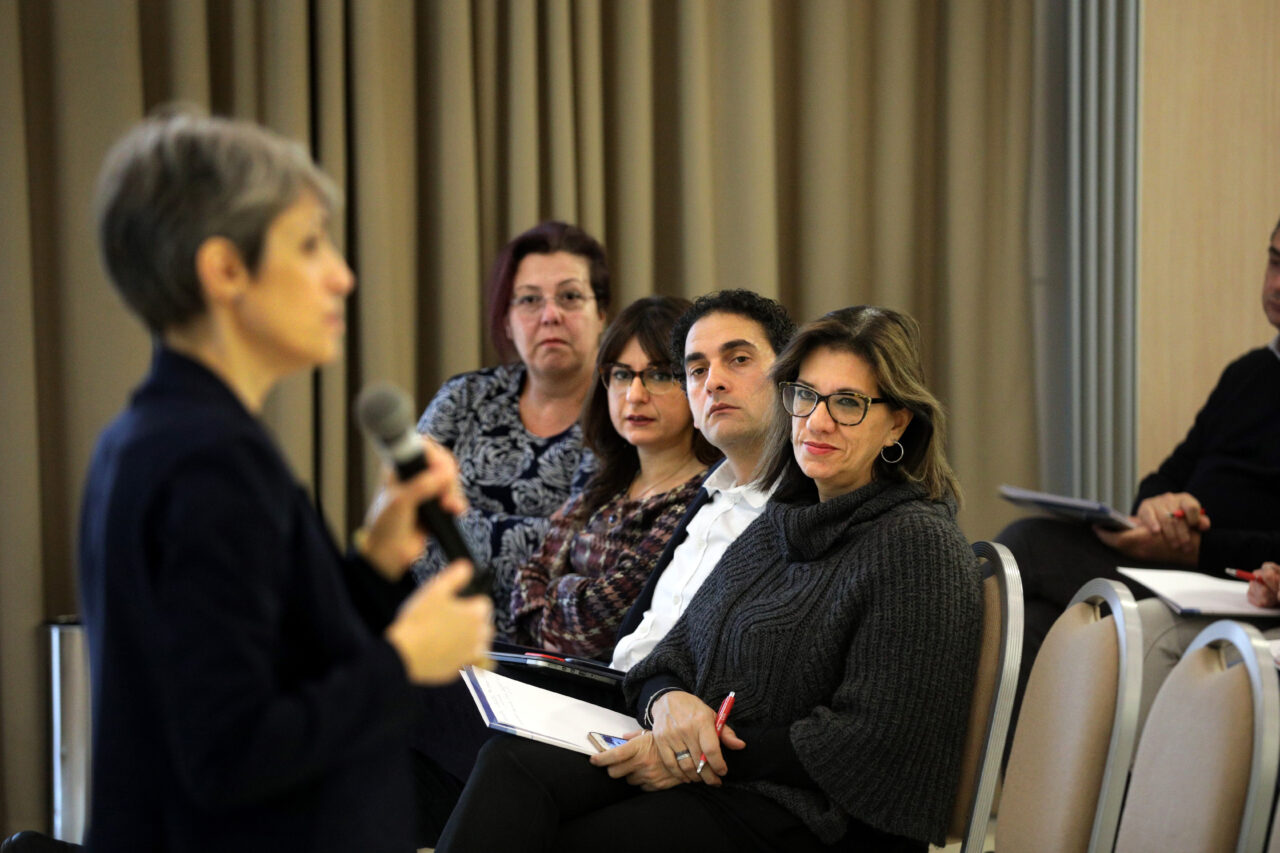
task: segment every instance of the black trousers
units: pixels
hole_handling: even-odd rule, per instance
[[[738,788],[688,784],[649,794],[589,764],[586,755],[511,736],[501,736],[484,746],[471,778],[437,846],[438,853],[513,851],[652,853],[656,850],[737,853],[775,851],[880,851],[924,853],[928,845],[880,833],[853,821],[849,833],[835,845],[825,845],[796,817],[769,798]]]
[[[411,739],[411,759],[415,779],[418,816],[417,843],[421,846],[433,846],[455,806],[482,747],[499,733],[485,726],[468,689],[461,680],[447,686],[416,690],[419,706],[417,720]],[[529,668],[500,666],[499,670],[503,675],[620,711],[624,710],[622,692],[617,686],[604,685]]]

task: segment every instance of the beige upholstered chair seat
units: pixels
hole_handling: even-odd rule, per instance
[[[1140,690],[1141,636],[1132,596],[1122,584],[1096,579],[1086,584],[1046,637],[1029,678],[1006,771],[996,840],[999,853],[1105,853],[1111,850],[1133,744]],[[1100,605],[1108,603],[1113,615],[1102,616]]]
[[[1172,671],[1155,698],[1139,745],[1115,850],[1122,853],[1261,853],[1275,788],[1280,735],[1280,699],[1275,667],[1263,637],[1252,627],[1224,620],[1206,627]]]

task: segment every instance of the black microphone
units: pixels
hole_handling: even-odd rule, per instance
[[[403,482],[426,470],[427,462],[419,434],[415,431],[412,404],[407,394],[388,383],[374,383],[361,391],[356,402],[357,419],[381,456],[393,465],[398,478]],[[470,560],[475,568],[472,578],[459,595],[489,594],[491,580],[488,572],[476,563],[452,516],[440,507],[438,500],[432,498],[418,505],[418,521],[421,528],[431,533],[450,561],[460,558]]]

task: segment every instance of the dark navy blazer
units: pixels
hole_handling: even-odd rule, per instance
[[[412,696],[400,658],[380,634],[413,582],[389,585],[359,558],[343,556],[267,432],[218,377],[198,363],[161,347],[126,410],[105,430],[94,453],[83,504],[80,549],[81,592],[92,660],[93,778],[88,846],[91,851],[403,851],[413,849],[413,813],[407,742]]]

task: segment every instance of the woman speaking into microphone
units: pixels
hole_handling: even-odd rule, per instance
[[[300,147],[251,124],[184,114],[150,118],[124,135],[109,155],[98,185],[98,226],[104,263],[114,286],[154,337],[152,368],[95,448],[85,493],[80,540],[81,590],[91,656],[94,770],[87,844],[91,851],[411,850],[413,814],[407,743],[412,684],[442,684],[455,678],[459,667],[482,658],[492,635],[488,597],[458,597],[472,570],[460,561],[417,590],[405,569],[426,543],[416,524],[417,504],[434,497],[452,514],[464,509],[455,466],[443,450],[427,447],[429,470],[403,483],[391,481],[346,555],[341,554],[259,417],[264,399],[279,379],[334,360],[342,345],[345,300],[356,282],[328,233],[337,192]]]

